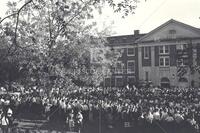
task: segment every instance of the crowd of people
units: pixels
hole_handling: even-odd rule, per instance
[[[200,89],[196,88],[160,88],[156,87],[142,88],[137,88],[134,86],[127,86],[122,88],[113,88],[115,87],[104,88],[100,87],[96,88],[91,87],[75,88],[71,90],[67,90],[63,94],[63,90],[68,88],[58,89],[60,88],[54,88],[47,92],[45,89],[35,87],[29,88],[22,88],[19,94],[1,94],[0,101],[0,106],[2,110],[1,121],[2,129],[5,133],[7,130],[7,126],[12,125],[13,118],[19,119],[25,117],[29,117],[33,116],[34,119],[47,119],[51,125],[59,125],[59,128],[63,128],[67,130],[80,132],[84,132],[88,126],[105,129],[105,133],[114,130],[119,132],[129,132],[148,133],[152,132],[165,133],[194,133],[199,132],[200,116]]]

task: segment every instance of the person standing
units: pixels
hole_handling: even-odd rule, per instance
[[[68,123],[69,131],[74,131],[75,124],[74,117],[74,113],[72,109],[70,113],[69,112],[69,117],[67,119],[68,122],[66,123]]]
[[[7,113],[8,125],[9,123],[8,127],[9,133],[12,128],[13,126],[14,117],[13,116],[13,112],[11,108],[8,108]]]
[[[6,114],[7,113],[3,113],[1,118],[2,132],[3,133],[8,133],[9,120]]]
[[[76,116],[76,126],[78,133],[80,133],[82,126],[83,116],[81,112],[82,111],[78,111],[77,115]]]
[[[69,116],[69,121],[68,122],[69,126],[67,127],[69,127],[69,131],[74,131],[75,122],[74,121],[73,117]]]

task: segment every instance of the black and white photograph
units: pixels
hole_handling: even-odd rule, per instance
[[[0,0],[0,133],[200,133],[200,0]]]

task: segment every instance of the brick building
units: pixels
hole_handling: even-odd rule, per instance
[[[122,55],[118,60],[115,70],[110,77],[106,77],[104,84],[107,86],[123,86],[129,83],[135,83],[139,81],[150,81],[156,86],[185,86],[183,87],[200,86],[200,77],[197,71],[199,71],[200,69],[197,65],[200,65],[200,29],[191,26],[172,19],[165,23],[150,32],[146,34],[140,34],[138,30],[135,30],[133,35],[129,35],[108,37],[109,46],[116,50],[121,51]]]
[[[143,34],[139,34],[139,32],[140,31],[136,30],[133,35],[116,36],[110,37],[108,38],[109,46],[115,50],[121,53],[121,55],[118,60],[116,67],[114,68],[112,72],[112,76],[106,77],[105,80],[105,85],[108,86],[124,86],[129,83],[132,84],[138,80],[139,71],[138,68],[138,49],[137,45],[136,40],[145,35]]]

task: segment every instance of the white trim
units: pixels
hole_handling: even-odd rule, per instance
[[[195,33],[200,34],[200,30],[197,28],[192,26],[178,21],[172,19],[168,21],[159,26],[148,33],[142,37],[135,41],[138,43],[138,42],[142,42],[142,41],[158,31],[163,28],[167,26],[171,23],[175,23],[175,24],[183,27],[192,31],[197,32]]]
[[[129,48],[131,47],[127,48],[127,56],[135,56],[135,48]],[[128,53],[129,49],[133,49],[134,53],[132,54],[130,54]]]
[[[130,74],[135,73],[135,60],[131,60],[127,61],[127,74]],[[134,63],[134,71],[133,72],[129,71],[128,66],[129,63],[133,63],[132,62]]]
[[[125,65],[121,62],[123,61],[117,61],[115,69],[115,74],[123,74],[124,66]],[[119,69],[117,68],[118,62],[121,66],[121,69]],[[119,72],[119,70],[120,70],[120,71]]]
[[[136,45],[132,46],[133,44],[129,46],[122,46],[124,45],[116,46],[108,46],[111,47],[114,49],[116,48],[117,49],[121,49],[121,48],[125,49],[130,48],[135,48],[139,47],[135,44]]]
[[[163,46],[159,46],[159,54],[162,55],[166,55],[170,54],[170,46],[168,45],[161,45]],[[168,47],[168,53],[165,52],[167,47]],[[160,52],[160,50],[162,47],[163,53]]]
[[[159,67],[169,67],[170,65],[170,57],[168,56],[160,56],[159,59]],[[166,65],[166,59],[169,59],[169,65]],[[163,59],[163,65],[160,64],[160,59]]]
[[[194,44],[199,44],[200,39],[196,40],[197,39],[193,40],[190,40],[189,38],[186,40],[180,40],[182,39],[177,40],[179,39],[170,41],[158,42],[150,42],[142,43],[138,43],[138,48],[149,46],[154,46],[169,45],[177,45],[188,44],[189,41],[192,41],[189,43]]]

